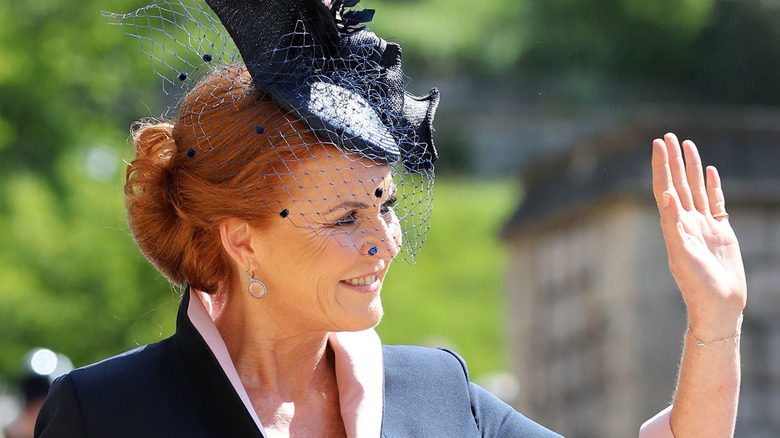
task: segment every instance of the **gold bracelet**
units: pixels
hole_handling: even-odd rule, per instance
[[[695,337],[691,330],[690,324],[688,323],[687,332],[695,342],[698,347],[704,347],[712,345],[717,344],[733,341],[736,349],[738,346],[738,342],[741,335],[741,326],[743,317],[740,315],[738,326],[734,334],[726,338],[718,340],[708,341],[702,341]]]

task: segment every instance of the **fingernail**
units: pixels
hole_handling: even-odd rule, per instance
[[[672,198],[672,196],[668,193],[664,193],[663,196],[663,208],[668,207]]]

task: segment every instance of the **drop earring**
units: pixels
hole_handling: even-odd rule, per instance
[[[267,287],[264,282],[258,279],[254,278],[253,273],[247,270],[248,281],[247,290],[249,295],[256,299],[262,299],[267,295],[268,291]]]

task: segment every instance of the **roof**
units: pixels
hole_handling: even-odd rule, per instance
[[[650,157],[652,140],[661,137],[667,132],[675,132],[681,139],[688,138],[696,142],[705,165],[716,165],[724,182],[724,188],[729,202],[780,202],[780,111],[760,108],[655,108],[634,110],[623,125],[603,134],[571,146],[564,152],[527,164],[520,171],[525,190],[523,199],[503,229],[502,236],[507,237],[532,224],[543,222],[549,218],[577,214],[583,207],[616,194],[625,194],[652,202]]]

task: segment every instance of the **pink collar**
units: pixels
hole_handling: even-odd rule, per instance
[[[384,374],[381,342],[375,330],[369,329],[361,332],[339,332],[331,333],[328,340],[334,352],[336,363],[336,374],[342,418],[349,438],[366,437],[380,437],[381,431],[383,400],[383,384]],[[209,313],[203,304],[199,293],[191,289],[190,302],[187,312],[192,324],[200,334],[212,352],[259,429],[265,434],[264,429],[239,378],[226,346]]]

